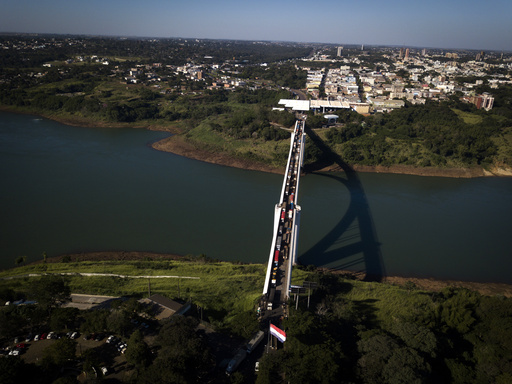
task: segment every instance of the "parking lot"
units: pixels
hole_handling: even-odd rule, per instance
[[[115,345],[106,342],[107,337],[103,337],[99,342],[92,339],[86,340],[81,334],[75,339],[77,342],[77,348],[76,355],[80,362],[80,356],[88,349],[94,348],[97,355],[107,368],[108,372],[107,376],[110,378],[116,378],[120,380],[125,380],[132,373],[127,370],[127,365],[125,356],[116,349]],[[43,357],[43,351],[57,341],[54,339],[46,339],[42,340],[26,342],[23,339],[20,343],[25,344],[25,348],[19,356],[28,363],[38,363]],[[14,347],[17,345],[13,343],[9,346]],[[77,367],[80,372],[82,367]],[[60,336],[66,337],[64,334]]]

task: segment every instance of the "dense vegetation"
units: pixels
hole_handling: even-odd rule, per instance
[[[485,297],[465,289],[448,288],[438,293],[417,291],[413,284],[397,287],[373,283],[355,283],[329,275],[320,277],[321,287],[312,298],[317,305],[308,311],[305,307],[294,313],[284,322],[288,338],[284,348],[271,355],[264,356],[257,383],[276,382],[284,375],[288,380],[299,383],[318,382],[346,382],[379,383],[503,383],[512,380],[512,319],[512,301],[503,297]]]
[[[377,114],[365,117],[350,111],[338,112],[340,122],[344,124],[342,128],[330,128],[322,134],[325,140],[348,164],[377,165],[386,165],[402,164],[415,166],[458,167],[485,166],[493,163],[512,164],[512,119],[506,116],[512,111],[510,102],[506,101],[507,107],[491,112],[479,111],[466,104],[454,100],[442,103],[428,102],[424,105],[409,105],[386,114]],[[501,102],[512,97],[512,88],[502,90]],[[317,127],[323,122],[314,117],[308,121],[310,126]]]
[[[410,282],[402,286],[353,280],[347,276],[316,272],[313,268],[295,268],[293,283],[298,284],[305,280],[318,282],[318,288],[314,290],[308,307],[306,294],[300,299],[298,311],[291,303],[289,317],[280,324],[287,334],[287,342],[261,357],[256,383],[344,383],[509,383],[512,377],[512,299],[501,296],[484,296],[464,288],[446,288],[439,292],[422,291]],[[0,300],[11,300],[23,297],[38,300],[39,305],[5,306],[0,309],[0,336],[4,342],[20,333],[48,329],[63,332],[78,328],[83,332],[112,332],[127,340],[126,360],[133,371],[132,382],[252,382],[254,378],[250,368],[226,378],[221,367],[215,368],[213,349],[219,346],[211,340],[238,337],[242,345],[259,327],[254,313],[263,280],[264,266],[218,263],[201,256],[195,261],[155,261],[79,263],[71,261],[26,266],[3,272],[2,277],[21,276],[15,279],[0,281]],[[192,276],[200,277],[200,281],[181,278],[180,290],[175,279],[152,279],[152,291],[173,298],[186,297],[203,309],[202,317],[215,326],[220,338],[210,339],[197,328],[200,311],[189,317],[153,323],[155,339],[150,345],[132,323],[146,310],[134,298],[142,296],[147,282],[143,279],[67,276],[54,275],[65,271]],[[11,383],[36,379],[41,383],[52,382],[62,366],[75,365],[75,345],[72,340],[62,339],[47,349],[38,364],[26,364],[21,357],[5,357],[0,359],[2,383]],[[59,306],[73,292],[132,296],[129,300],[113,302],[111,308],[83,311]],[[83,353],[83,369],[87,371],[105,364],[100,349]],[[48,277],[22,277],[29,273],[52,272]]]

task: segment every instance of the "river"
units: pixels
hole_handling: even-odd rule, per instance
[[[27,256],[27,262],[41,259],[44,251],[49,257],[75,252],[118,250],[202,255],[222,260],[265,263],[269,253],[272,231],[273,208],[279,197],[282,176],[209,164],[154,150],[150,143],[165,137],[166,133],[133,129],[100,129],[73,127],[37,117],[0,112],[0,214],[0,268],[14,267],[16,257]],[[299,262],[307,264],[400,276],[512,283],[512,238],[510,234],[512,211],[512,178],[456,179],[402,175],[360,173],[350,177],[342,173],[329,174],[309,174],[301,178],[299,204],[302,208],[299,241]]]

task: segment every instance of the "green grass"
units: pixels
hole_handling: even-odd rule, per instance
[[[235,264],[227,262],[196,262],[177,260],[164,261],[117,261],[50,263],[24,266],[0,272],[0,288],[11,288],[18,292],[25,292],[29,298],[31,283],[35,279],[39,279],[41,274],[63,274],[70,286],[72,293],[95,294],[113,296],[131,295],[143,297],[148,294],[148,282],[151,281],[151,294],[158,293],[171,298],[181,298],[192,302],[218,315],[217,321],[241,312],[254,310],[261,296],[265,279],[266,265],[260,264]],[[103,276],[82,276],[77,273],[116,274],[130,276],[179,276],[171,278],[138,278]],[[300,283],[307,279],[308,273],[294,268],[293,280]],[[195,277],[199,279],[189,279],[185,277]]]
[[[196,144],[198,147],[217,152],[222,152],[238,158],[247,158],[263,162],[277,167],[285,165],[287,156],[289,149],[289,140],[271,141],[266,141],[259,139],[237,139],[213,130],[208,121],[204,121],[187,132],[186,136],[188,140]]]
[[[456,109],[451,109],[467,124],[477,124],[481,122],[482,122],[482,116],[474,114],[475,113],[466,112]]]

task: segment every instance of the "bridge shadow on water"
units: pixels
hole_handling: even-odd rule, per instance
[[[319,136],[310,129],[306,128],[307,136],[322,153],[320,160],[304,169],[305,173],[311,173],[335,162],[344,172],[344,176],[322,173],[316,174],[336,180],[349,190],[350,198],[349,207],[339,222],[318,242],[298,258],[299,263],[305,265],[313,264],[317,266],[327,266],[331,269],[345,269],[365,273],[365,280],[372,281],[381,281],[385,274],[380,247],[371,213],[362,184],[356,172],[325,144]]]

